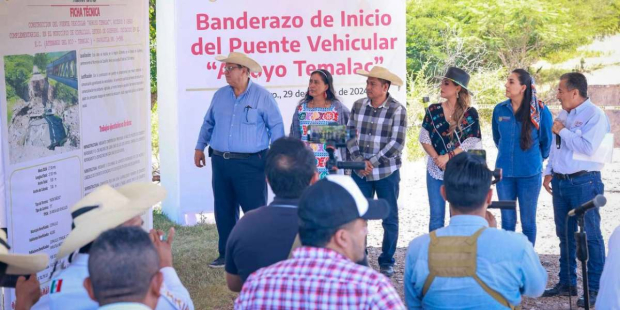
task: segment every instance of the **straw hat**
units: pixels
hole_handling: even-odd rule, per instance
[[[372,77],[381,79],[389,81],[396,86],[402,86],[404,81],[395,74],[391,72],[385,68],[380,66],[374,66],[370,72],[360,69],[356,70],[356,74],[368,77]]]
[[[228,56],[220,55],[215,57],[215,59],[221,62],[238,64],[249,68],[251,72],[257,73],[262,72],[262,68],[257,62],[250,58],[246,55],[242,53],[235,52],[231,52]]]
[[[107,230],[114,228],[135,217],[142,214],[155,204],[163,200],[167,194],[163,187],[150,183],[142,182],[140,183],[132,183],[115,189],[108,185],[104,185],[99,187],[76,203],[71,209],[71,215],[73,219],[72,230],[67,236],[59,250],[58,258],[62,258],[93,241],[102,233]]]
[[[49,256],[45,254],[35,254],[31,255],[21,254],[10,254],[9,251],[10,248],[7,242],[7,236],[4,230],[0,230],[0,262],[8,265],[5,273],[12,275],[27,275],[39,272],[48,266]]]

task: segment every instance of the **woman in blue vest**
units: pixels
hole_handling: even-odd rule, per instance
[[[543,160],[548,157],[552,138],[552,116],[549,110],[542,102],[537,100],[534,79],[526,70],[516,69],[511,72],[505,84],[507,100],[498,104],[493,110],[492,125],[493,138],[498,150],[496,168],[502,168],[502,179],[497,186],[499,200],[518,200],[522,230],[532,244],[535,245],[536,233],[536,216],[537,202],[542,183]],[[516,224],[516,210],[501,210],[502,229],[514,231]]]

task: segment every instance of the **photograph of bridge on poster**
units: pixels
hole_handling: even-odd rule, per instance
[[[32,55],[12,55],[4,57],[6,74],[5,78],[7,89],[7,113],[10,161],[13,164],[79,149],[80,145],[77,71],[75,51],[63,52],[39,53]]]

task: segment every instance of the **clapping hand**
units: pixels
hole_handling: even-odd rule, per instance
[[[15,290],[16,297],[15,308],[17,310],[26,310],[31,308],[41,297],[40,284],[37,278],[37,274],[32,274],[27,281],[25,277],[21,276],[17,280]]]
[[[172,258],[172,252],[171,248],[173,241],[175,231],[172,226],[169,230],[167,240],[162,240],[164,233],[162,230],[158,230],[152,229],[149,233],[151,239],[159,255],[160,261],[160,269],[166,267],[173,267]]]

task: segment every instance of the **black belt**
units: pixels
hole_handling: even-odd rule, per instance
[[[265,150],[254,153],[245,153],[225,152],[221,152],[214,149],[212,149],[212,154],[223,157],[225,159],[246,159],[254,155],[257,155],[265,151]]]
[[[567,174],[553,173],[553,177],[562,180],[567,180],[571,179],[584,175],[588,174],[591,172],[582,170],[571,174]]]

